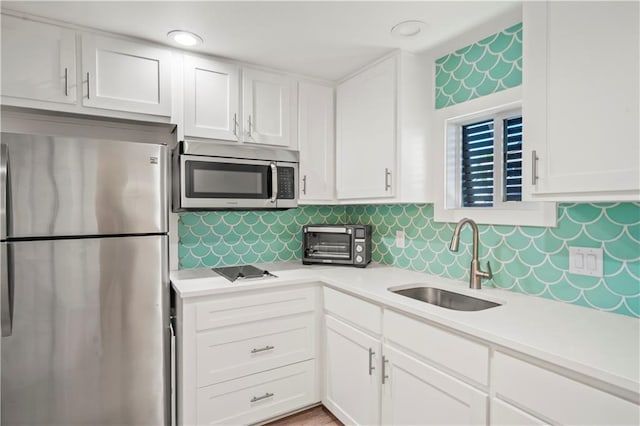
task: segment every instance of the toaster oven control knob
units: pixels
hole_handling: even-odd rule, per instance
[[[360,253],[361,252],[363,251],[363,246],[359,245],[356,245],[356,252]]]
[[[363,260],[362,256],[358,255],[355,259],[357,263],[362,263],[363,261]]]

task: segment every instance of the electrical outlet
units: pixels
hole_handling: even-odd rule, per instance
[[[395,244],[397,248],[405,248],[405,232],[402,230],[397,230],[396,233]]]
[[[603,248],[598,248],[569,247],[569,258],[570,266],[569,273],[599,277],[603,277]]]

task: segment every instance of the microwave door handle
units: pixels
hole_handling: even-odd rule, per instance
[[[278,183],[277,166],[275,162],[271,162],[270,165],[272,177],[272,194],[271,203],[275,203],[277,199],[278,195]]]

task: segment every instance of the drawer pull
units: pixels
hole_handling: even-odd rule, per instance
[[[268,392],[263,395],[258,397],[253,397],[250,402],[252,403],[269,398],[274,396],[274,394]]]
[[[251,350],[252,355],[253,354],[271,350],[275,349],[275,347],[273,346],[268,345],[262,348],[255,348]]]
[[[383,355],[382,360],[382,384],[385,384],[387,379],[390,377],[387,375],[387,371],[386,366],[389,361],[387,357]]]

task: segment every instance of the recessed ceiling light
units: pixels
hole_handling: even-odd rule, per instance
[[[422,21],[416,20],[408,20],[399,23],[391,28],[391,34],[399,38],[411,38],[416,37],[422,33],[426,27],[426,23]]]
[[[173,30],[169,32],[168,31],[167,36],[172,40],[181,45],[190,47],[199,44],[203,43],[203,39],[197,35],[188,31],[180,30]]]

